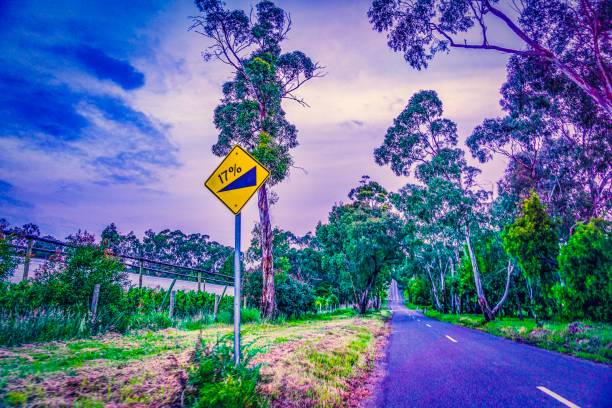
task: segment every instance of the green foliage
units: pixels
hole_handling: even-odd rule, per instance
[[[88,315],[87,304],[82,307],[71,302],[51,302],[47,299],[57,299],[66,289],[66,283],[57,281],[58,277],[64,276],[61,269],[53,279],[34,279],[18,283],[0,282],[0,344],[14,345],[24,343],[81,337],[108,331],[125,332],[129,330],[156,330],[174,326],[180,327],[190,330],[213,323],[212,314],[215,295],[206,292],[176,291],[174,320],[168,317],[167,303],[164,310],[159,310],[167,291],[145,288],[131,288],[127,291],[117,291],[111,305],[101,302],[98,308],[98,319],[94,328]],[[224,296],[219,305],[219,314],[227,313],[227,323],[231,323],[232,297]],[[252,312],[247,310],[242,318],[248,321],[259,321],[258,311]],[[104,295],[101,289],[100,298]]]
[[[3,237],[0,231],[0,281],[1,281],[11,276],[15,269],[17,265],[17,261],[14,255],[13,250],[9,247],[7,239]]]
[[[60,271],[44,272],[37,275],[36,283],[46,288],[42,298],[43,304],[49,307],[57,307],[80,312],[88,312],[95,284],[100,284],[99,309],[108,309],[111,314],[120,313],[124,307],[124,289],[130,285],[123,266],[119,260],[105,253],[101,248],[93,246],[82,246],[73,249],[66,262],[66,267]]]
[[[154,330],[164,329],[172,326],[173,322],[171,318],[169,317],[167,312],[149,312],[147,313],[142,313],[134,314],[129,317],[128,328],[131,330],[139,330],[143,329]]]
[[[572,319],[591,319],[601,321],[612,321],[612,223],[601,219],[593,219],[587,224],[578,224],[568,243],[562,247],[558,258],[559,270],[563,284],[559,289],[562,305],[563,314]]]
[[[213,344],[207,344],[203,341],[196,349],[194,366],[189,373],[189,384],[186,401],[188,406],[202,408],[206,407],[231,408],[251,408],[266,407],[268,404],[267,400],[258,394],[256,388],[259,377],[260,365],[251,365],[251,360],[258,350],[246,347],[241,350],[242,357],[241,364],[236,366],[234,360],[234,351],[231,337],[225,336]]]
[[[426,68],[437,53],[444,53],[455,47],[485,52],[495,50],[528,58],[543,66],[548,73],[572,82],[574,86],[582,88],[582,97],[599,106],[603,114],[611,115],[612,103],[606,87],[608,82],[606,70],[599,62],[607,53],[589,45],[598,43],[600,31],[592,29],[593,24],[604,26],[608,19],[607,2],[593,2],[583,7],[575,7],[574,3],[563,0],[524,0],[520,7],[509,9],[499,2],[470,0],[417,0],[413,1],[373,0],[368,13],[369,20],[376,31],[387,33],[387,44],[392,50],[402,53],[406,61],[417,70]],[[510,43],[518,41],[518,46],[508,48],[507,41],[499,42],[487,35],[498,27],[511,27],[515,38],[509,39]],[[539,86],[530,86],[535,94],[545,94]],[[559,78],[555,78],[551,87],[558,87]]]
[[[389,280],[390,269],[402,259],[401,244],[405,235],[403,224],[399,217],[391,212],[389,203],[384,192],[382,201],[379,193],[372,195],[359,192],[379,190],[379,185],[364,176],[358,188],[351,191],[352,204],[336,205],[329,214],[329,223],[318,225],[316,235],[324,250],[322,259],[323,265],[328,271],[336,273],[336,279],[341,290],[353,294],[353,300],[358,306],[361,313],[366,313],[370,301],[375,300],[383,293]]]
[[[514,223],[506,227],[502,234],[503,244],[505,251],[516,260],[531,287],[534,312],[538,314],[550,315],[552,311],[550,302],[551,296],[551,289],[555,282],[555,274],[557,265],[556,260],[559,250],[558,238],[555,226],[547,213],[536,192],[532,191],[530,197],[523,202],[519,216],[515,219]]]
[[[253,308],[241,308],[241,323],[255,323],[260,321],[261,317],[259,309]],[[232,324],[234,320],[234,314],[233,309],[227,309],[229,310],[224,310],[217,315],[217,322],[227,324]]]
[[[25,314],[17,316],[13,315],[0,315],[0,345],[9,346],[35,342],[42,342],[82,337],[88,336],[92,334],[92,329],[87,320],[87,315],[81,313],[65,312],[58,310],[43,309],[35,312],[29,312]]]
[[[254,13],[249,18],[243,10],[226,10],[224,2],[199,0],[195,3],[202,14],[193,18],[193,27],[211,40],[213,44],[205,53],[206,59],[216,59],[234,68],[234,79],[223,85],[223,97],[221,103],[215,110],[214,123],[219,132],[218,142],[212,148],[214,154],[221,156],[226,154],[234,144],[239,144],[248,150],[271,171],[270,182],[275,184],[285,179],[293,161],[289,150],[297,146],[297,128],[287,121],[281,102],[284,97],[300,101],[292,93],[305,82],[317,76],[318,66],[300,50],[282,54],[281,45],[291,27],[288,14],[268,0],[257,3]],[[229,59],[222,55],[231,55]]]
[[[282,273],[277,273],[275,277],[275,295],[279,314],[287,318],[298,318],[304,314],[315,311],[315,297],[313,287],[290,274]],[[259,308],[261,299],[262,281],[262,275],[260,270],[245,273],[244,287],[243,288],[249,306]]]
[[[279,312],[289,318],[298,318],[304,314],[315,311],[315,300],[314,291],[312,287],[306,283],[299,280],[290,275],[286,275],[284,279],[280,279],[276,283],[276,299]]]
[[[25,393],[17,391],[9,391],[11,392],[7,392],[4,399],[6,404],[9,406],[25,406],[27,402],[27,396]]]
[[[408,297],[409,302],[416,305],[431,305],[430,294],[428,285],[426,280],[422,277],[418,276],[414,276],[407,281],[406,290]]]

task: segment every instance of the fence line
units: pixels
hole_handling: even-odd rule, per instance
[[[157,277],[165,277],[162,275],[171,275],[184,278],[189,281],[201,281],[233,286],[233,276],[215,272],[207,271],[202,269],[172,264],[165,262],[136,256],[112,253],[114,257],[119,258],[124,266],[142,275]],[[59,241],[26,234],[22,234],[6,231],[1,231],[6,237],[17,237],[29,241],[27,246],[15,244],[9,242],[9,246],[15,249],[22,251],[21,255],[24,257],[24,278],[27,278],[25,272],[31,258],[44,259],[48,259],[43,256],[37,256],[41,253],[51,255],[64,253],[62,251],[33,247],[33,242],[36,241],[54,245],[63,248],[78,248],[78,246]],[[163,267],[173,268],[175,270],[166,270],[149,266],[147,264]],[[177,272],[176,270],[183,271],[192,273]],[[149,271],[155,274],[142,272]]]

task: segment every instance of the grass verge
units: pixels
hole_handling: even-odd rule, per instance
[[[526,318],[522,320],[512,317],[502,317],[490,322],[485,322],[481,315],[467,315],[445,314],[430,310],[426,310],[425,315],[439,320],[477,329],[494,335],[529,344],[542,348],[572,355],[582,358],[612,365],[612,324],[597,322],[561,322],[549,321],[538,327],[533,319]]]
[[[171,328],[155,331],[141,331],[124,335],[108,334],[91,338],[0,348],[0,406],[132,406],[165,407],[180,404],[185,388],[189,382],[189,373],[194,367],[192,356],[195,344],[201,340],[211,344],[232,331],[230,325],[206,325],[201,331]],[[381,313],[360,317],[346,310],[333,314],[280,324],[264,322],[243,325],[243,341],[261,351],[253,361],[254,365],[261,364],[260,376],[256,391],[274,406],[284,406],[283,401],[302,407],[315,406],[335,406],[351,398],[351,390],[362,380],[360,374],[369,371],[378,339],[385,336],[385,325]],[[330,364],[338,365],[340,369],[327,373]]]

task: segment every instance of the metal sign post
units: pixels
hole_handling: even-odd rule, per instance
[[[240,364],[240,354],[241,350],[240,345],[240,336],[241,314],[240,304],[241,302],[241,277],[240,252],[241,230],[241,213],[235,214],[235,241],[234,264],[234,353],[236,366]]]
[[[240,255],[241,215],[241,210],[249,200],[266,181],[270,175],[269,171],[247,151],[236,144],[204,183],[207,188],[235,215],[235,234],[234,275],[234,349],[236,366],[240,363],[240,312],[241,300]]]

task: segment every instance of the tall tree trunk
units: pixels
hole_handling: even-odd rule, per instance
[[[517,307],[519,316],[519,320],[523,321],[523,316],[521,304],[520,299],[517,292],[516,294],[515,292],[516,301],[518,306]]]
[[[486,321],[490,321],[494,319],[494,316],[489,306],[483,290],[482,285],[480,274],[476,258],[471,244],[471,240],[469,228],[466,228],[466,242],[471,263],[473,272],[474,280],[478,298],[478,303],[480,307],[484,317]]]
[[[376,258],[373,258],[373,273],[366,282],[366,285],[363,291],[357,300],[358,305],[360,314],[365,314],[367,311],[369,302],[369,298],[370,292],[376,280],[378,273],[379,273]]]
[[[436,305],[436,309],[441,312],[443,311],[442,305],[439,299],[437,288],[429,267],[427,267],[427,272],[431,282],[432,287],[432,291]]]
[[[461,313],[457,310],[458,304],[458,297],[455,292],[455,280],[454,278],[456,273],[455,270],[454,263],[452,257],[449,257],[449,262],[451,270],[451,276],[453,279],[453,284],[451,287],[450,293],[451,305],[451,312],[454,313]]]
[[[499,311],[505,302],[508,296],[511,277],[512,274],[514,270],[514,263],[511,258],[510,260],[509,258],[507,269],[507,276],[505,288],[502,297],[496,306],[493,308],[492,313],[495,316]]]
[[[276,310],[274,276],[273,266],[272,245],[272,241],[273,237],[269,214],[269,205],[267,191],[267,187],[265,184],[258,190],[258,204],[260,220],[260,231],[261,235],[260,239],[262,254],[261,260],[262,278],[262,288],[261,311],[262,317],[271,318],[275,316]]]
[[[476,258],[471,243],[469,228],[466,228],[466,241],[473,271],[475,284],[478,298],[478,302],[484,317],[486,321],[494,320],[497,313],[501,308],[506,300],[508,295],[511,278],[514,268],[514,262],[510,259],[508,263],[507,272],[507,277],[504,292],[500,300],[492,310],[487,301],[482,285],[479,271]]]

